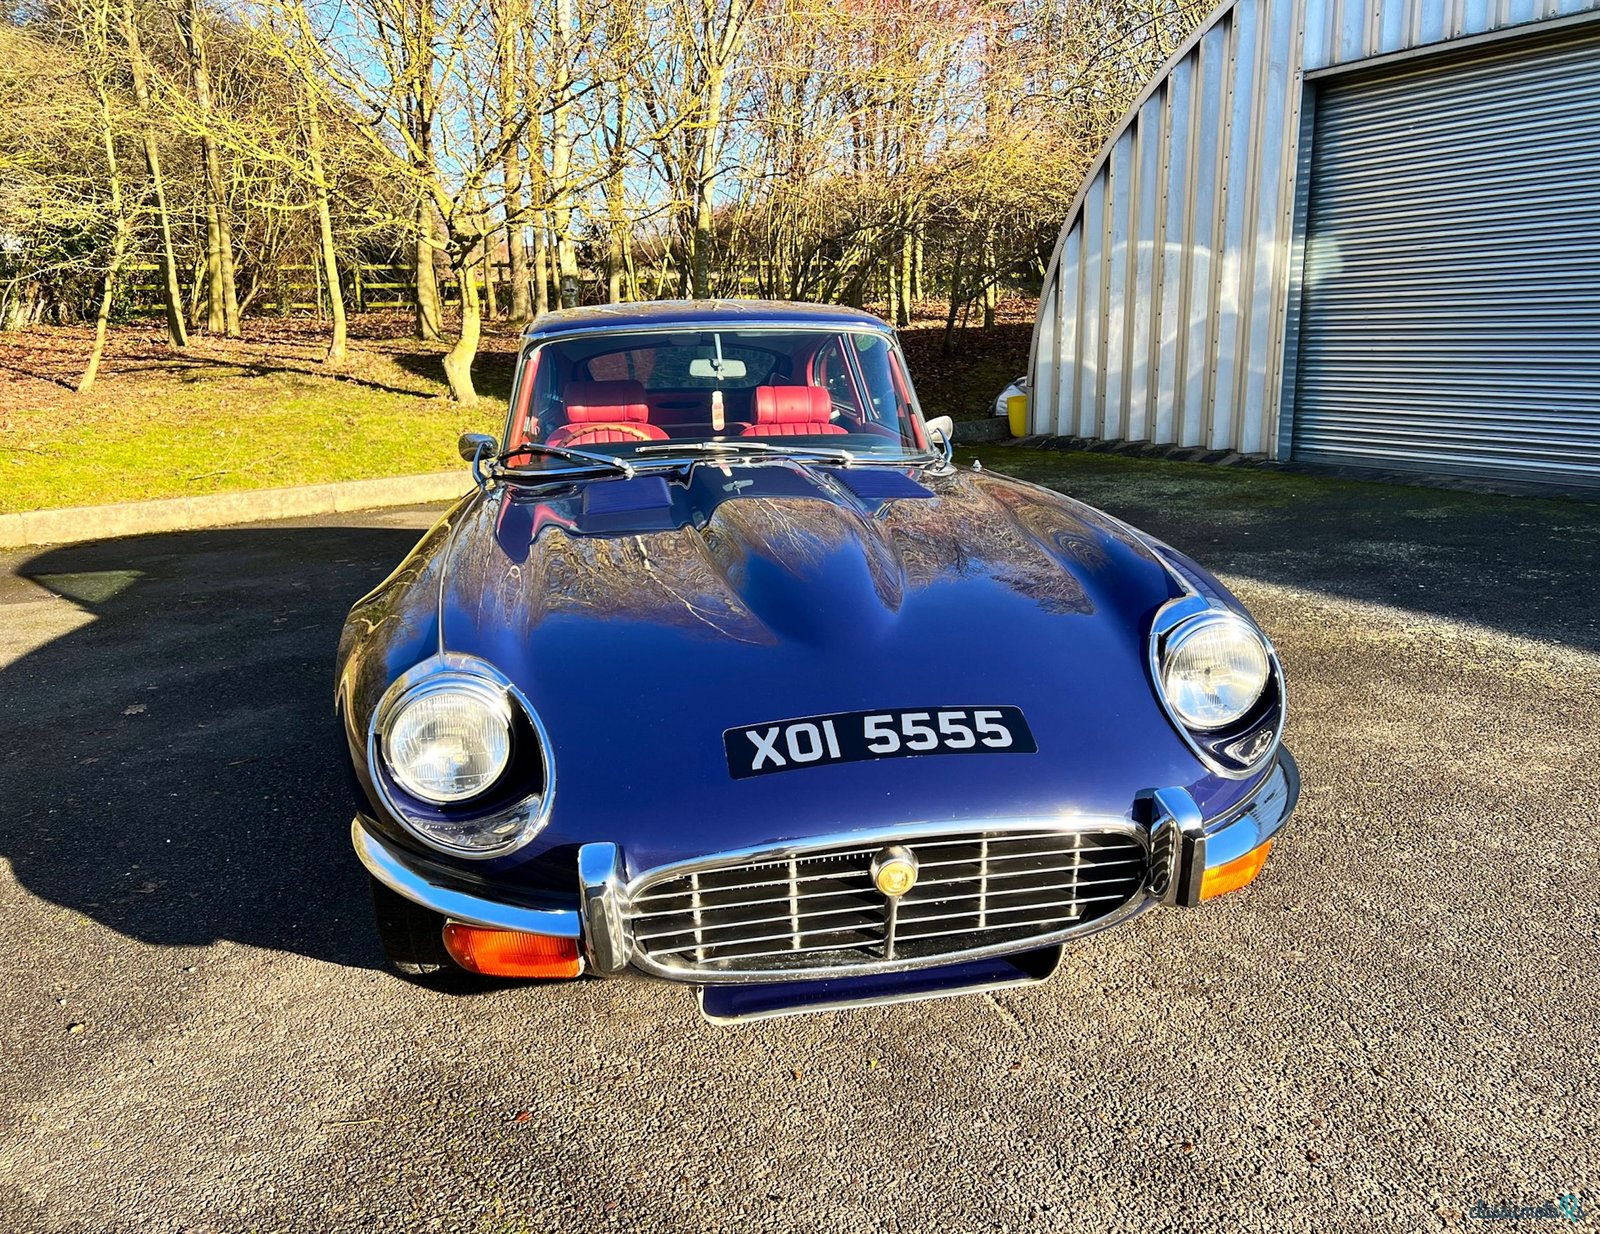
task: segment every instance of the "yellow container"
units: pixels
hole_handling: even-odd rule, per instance
[[[1006,402],[1010,433],[1014,437],[1026,436],[1028,431],[1027,418],[1028,399],[1026,394],[1017,394],[1009,397]]]

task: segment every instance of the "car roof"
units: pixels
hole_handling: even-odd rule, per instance
[[[737,299],[710,299],[706,300],[666,300],[593,306],[549,312],[539,316],[524,330],[525,340],[542,340],[569,334],[684,327],[747,329],[780,327],[854,327],[892,334],[890,325],[866,311],[842,306],[780,301]]]

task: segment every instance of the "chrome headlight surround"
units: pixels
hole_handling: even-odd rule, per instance
[[[508,855],[532,839],[548,822],[553,802],[555,771],[548,734],[528,700],[506,676],[486,661],[454,653],[442,653],[419,664],[391,683],[373,711],[367,731],[367,763],[372,784],[390,815],[412,836],[431,849],[459,858],[484,859]],[[477,793],[455,800],[432,800],[409,791],[388,760],[385,746],[395,722],[410,703],[447,691],[465,694],[505,717],[512,743],[508,761],[489,785]]]
[[[1282,669],[1270,640],[1243,614],[1192,591],[1165,604],[1154,619],[1149,640],[1149,666],[1153,689],[1163,709],[1179,734],[1207,768],[1228,778],[1245,779],[1267,765],[1280,744],[1286,716]],[[1213,726],[1200,726],[1180,714],[1169,698],[1165,687],[1167,658],[1190,637],[1219,623],[1235,624],[1258,642],[1266,657],[1267,674],[1261,690],[1249,706],[1236,717]]]

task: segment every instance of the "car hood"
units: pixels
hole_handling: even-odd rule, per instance
[[[489,660],[515,681],[548,729],[557,778],[550,826],[512,865],[592,840],[620,844],[631,875],[667,862],[816,835],[918,822],[1085,812],[1127,817],[1137,791],[1169,784],[1214,785],[1162,713],[1149,680],[1145,636],[1154,613],[1179,587],[1151,549],[1119,524],[1058,494],[986,473],[869,467],[824,468],[777,460],[534,488],[502,485],[459,511],[440,594],[443,647]],[[933,756],[817,766],[735,781],[728,772],[722,732],[732,727],[850,710],[1020,706],[1037,740],[1037,755]]]

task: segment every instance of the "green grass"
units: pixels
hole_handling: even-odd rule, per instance
[[[243,342],[201,338],[184,353],[173,353],[147,330],[127,326],[116,331],[101,380],[87,397],[72,393],[87,333],[68,329],[24,331],[0,339],[0,360],[13,376],[0,385],[0,513],[374,478],[462,468],[454,443],[463,430],[499,432],[509,355],[506,340],[493,339],[479,361],[480,389],[492,395],[470,409],[449,401],[439,377],[437,351],[380,327],[353,339],[350,360],[334,368],[319,362],[324,342],[313,322],[252,322]]]
[[[441,398],[422,398],[355,387],[327,390],[328,381],[307,390],[304,380],[275,380],[264,390],[258,381],[247,390],[220,391],[210,384],[161,393],[157,407],[143,406],[111,421],[64,424],[52,415],[48,431],[31,432],[28,413],[12,415],[13,436],[27,436],[30,444],[0,451],[0,512],[186,496],[251,488],[309,484],[436,471],[463,466],[455,452],[455,437],[467,429],[495,430],[497,415],[491,407],[476,415]]]
[[[1001,445],[959,446],[956,461],[967,464],[976,458],[991,470],[1058,490],[1128,518],[1150,518],[1202,526],[1249,522],[1265,515],[1287,523],[1355,520],[1393,516],[1432,519],[1456,516],[1491,517],[1510,513],[1592,521],[1595,504],[1564,496],[1515,496],[1486,491],[1389,482],[1267,468],[1231,467],[1131,457],[1104,452],[1048,450]]]
[[[72,394],[90,339],[86,328],[36,328],[0,336],[0,513],[404,475],[462,467],[454,443],[463,430],[498,432],[513,365],[516,332],[504,327],[488,334],[473,373],[483,399],[474,410],[446,398],[437,346],[411,340],[405,315],[366,317],[353,323],[350,361],[335,370],[321,364],[326,328],[308,319],[249,319],[242,342],[199,336],[185,353],[170,352],[156,326],[124,326],[114,330],[100,382],[88,397]],[[920,398],[929,415],[986,416],[997,392],[1026,368],[1028,306],[1017,303],[995,329],[962,331],[950,356],[942,354],[942,323],[922,321],[902,334]]]
[[[980,458],[985,466],[1017,478],[1058,489],[1124,496],[1157,486],[1164,495],[1198,507],[1211,504],[1240,505],[1261,509],[1291,506],[1295,501],[1361,482],[1254,468],[1223,468],[1201,463],[1182,463],[1161,459],[1143,459],[1098,452],[1045,450],[1001,445],[961,447],[960,458]]]

